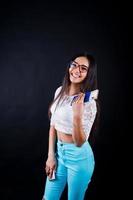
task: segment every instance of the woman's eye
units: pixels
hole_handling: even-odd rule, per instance
[[[87,71],[87,68],[86,67],[82,67],[83,72],[84,71]]]
[[[74,63],[72,63],[72,66],[74,67],[78,66]]]

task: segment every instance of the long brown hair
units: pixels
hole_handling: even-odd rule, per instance
[[[78,57],[83,57],[87,58],[89,65],[89,67],[86,78],[82,81],[80,87],[80,91],[84,93],[87,91],[92,91],[96,89],[98,89],[97,80],[97,65],[93,56],[85,52],[85,53],[78,54],[72,57],[68,64],[68,65],[66,69],[65,75],[62,82],[62,86],[60,91],[59,93],[53,101],[51,103],[48,112],[49,118],[51,115],[50,109],[53,103],[58,99],[58,101],[56,107],[57,107],[59,103],[63,96],[69,92],[69,87],[71,83],[70,80],[69,76],[69,72],[70,62],[75,60]],[[94,136],[96,132],[98,132],[99,123],[100,115],[100,105],[98,97],[96,100],[97,112],[96,117],[93,124],[90,135],[91,136],[91,140],[89,136],[89,140],[90,139],[92,143],[94,142],[95,138]]]

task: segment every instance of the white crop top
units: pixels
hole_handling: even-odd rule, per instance
[[[74,96],[78,96],[76,95],[70,95],[72,96],[65,95],[61,100],[58,105],[56,109],[55,108],[58,101],[58,99],[52,104],[51,109],[51,114],[50,125],[54,127],[57,131],[64,132],[64,133],[72,135],[73,121],[73,112],[71,104],[72,99],[73,101]],[[94,121],[95,119],[97,110],[95,98],[96,100],[97,96],[96,94],[100,91],[98,90],[94,90],[93,92],[92,90],[89,99],[89,101],[84,103],[84,108],[82,122],[84,132],[86,136],[86,140],[88,140],[89,135]],[[57,88],[55,93],[54,98],[55,99],[57,95],[58,95],[62,87],[63,86],[61,86]]]

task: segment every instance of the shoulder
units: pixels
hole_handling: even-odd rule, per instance
[[[60,86],[56,88],[54,97],[55,99],[57,95],[58,95],[62,88],[62,86]]]
[[[57,94],[61,91],[62,87],[63,86],[59,86],[59,88],[58,86],[55,92],[55,94]]]
[[[88,112],[92,111],[90,112],[95,113],[97,112],[97,105],[96,101],[98,98],[99,91],[97,88],[96,90],[92,90],[90,93],[89,101],[85,103],[85,107],[87,112]]]
[[[86,105],[90,107],[93,106],[91,107],[96,107],[96,101],[98,98],[99,90],[97,89],[95,90],[94,90],[90,92],[89,101],[85,102]]]
[[[98,98],[99,91],[100,90],[96,89],[92,91],[91,90],[90,96],[90,100],[94,99],[94,100]]]
[[[85,102],[85,107],[88,108],[88,107],[91,108],[95,108],[96,106],[96,100],[95,99],[91,99],[87,102]]]

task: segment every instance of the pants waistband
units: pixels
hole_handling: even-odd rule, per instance
[[[60,146],[66,145],[70,145],[75,146],[75,143],[70,143],[62,141],[58,139],[57,142],[57,144],[62,145]],[[87,141],[85,141],[84,144],[89,142]]]

